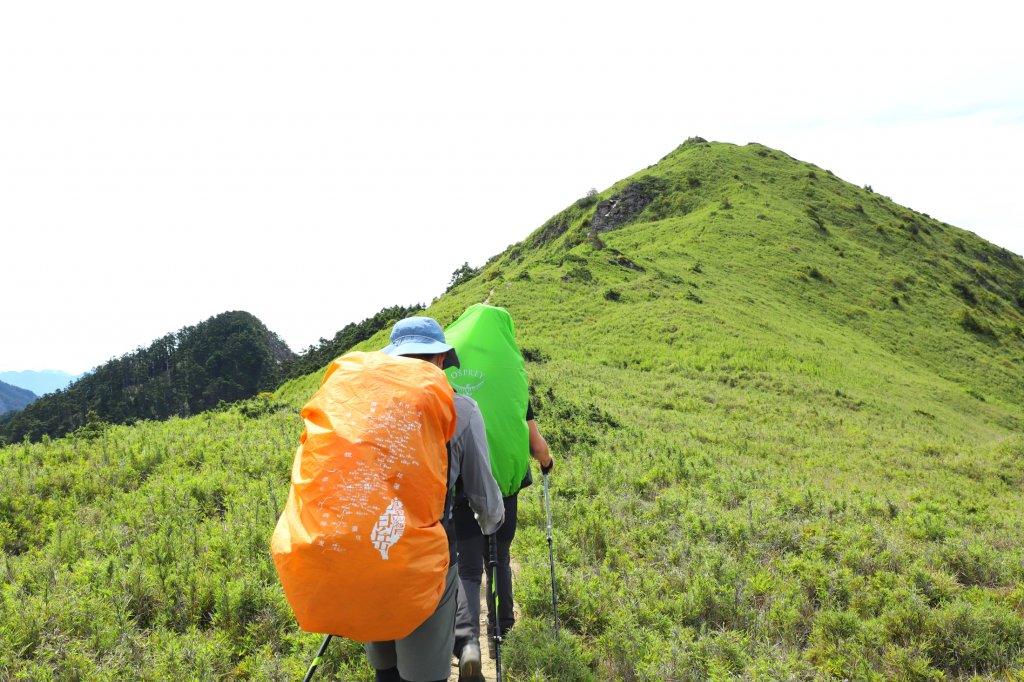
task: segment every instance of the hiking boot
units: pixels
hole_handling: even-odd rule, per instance
[[[481,654],[479,644],[477,640],[471,640],[463,646],[459,659],[459,682],[478,682],[482,680],[482,671]]]

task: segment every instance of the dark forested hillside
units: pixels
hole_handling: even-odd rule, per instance
[[[335,358],[342,354],[354,345],[371,337],[394,322],[422,310],[422,306],[417,304],[408,307],[396,306],[385,308],[372,316],[357,323],[350,323],[337,332],[332,339],[321,338],[319,342],[305,350],[301,354],[286,362],[284,368],[285,378],[290,379],[321,370]]]
[[[215,406],[222,401],[231,402],[250,397],[261,391],[273,389],[283,378],[282,365],[294,356],[285,343],[258,319],[246,312],[235,311],[221,314],[158,339],[149,346],[111,360],[63,391],[58,391],[35,402],[3,426],[0,436],[8,442],[17,442],[25,438],[36,440],[44,435],[57,436],[73,431],[89,422],[129,423],[141,419],[158,419],[195,414]]]
[[[35,394],[29,390],[17,387],[0,381],[0,414],[22,409],[37,398]]]

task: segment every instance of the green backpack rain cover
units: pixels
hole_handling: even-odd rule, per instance
[[[451,386],[456,392],[473,398],[478,404],[484,420],[493,474],[503,495],[508,496],[518,491],[529,467],[529,433],[526,418],[528,399],[528,384],[523,357],[514,340],[514,323],[508,311],[503,308],[475,303],[445,330],[446,341],[456,349],[462,367],[446,369]]]

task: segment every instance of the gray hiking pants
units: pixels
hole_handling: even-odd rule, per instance
[[[377,670],[386,670],[397,667],[402,679],[411,682],[427,682],[447,679],[451,671],[451,660],[454,641],[454,629],[458,575],[457,566],[451,566],[446,577],[445,587],[436,611],[409,635],[401,640],[365,643],[364,647],[370,664]]]

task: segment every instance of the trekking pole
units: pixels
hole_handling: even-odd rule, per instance
[[[501,650],[500,650],[502,638],[499,611],[499,599],[497,586],[498,578],[497,543],[496,536],[493,534],[488,536],[491,573],[491,589],[494,605],[493,615],[494,617],[494,633],[496,678],[497,682],[502,682]]]
[[[325,636],[325,637],[315,657],[305,675],[302,682],[310,682],[316,669],[322,661],[322,659],[333,636],[329,634]]]
[[[556,639],[559,639],[559,626],[557,608],[557,600],[553,551],[553,543],[551,513],[548,480],[548,472],[543,472],[543,485],[547,523],[547,527],[546,531],[549,550],[549,555],[554,622]]]

